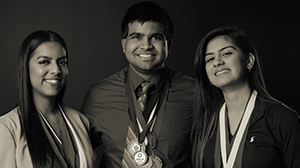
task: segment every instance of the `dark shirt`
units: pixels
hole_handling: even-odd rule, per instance
[[[300,168],[300,127],[299,118],[296,113],[290,110],[281,104],[273,102],[268,102],[264,100],[258,95],[253,112],[252,113],[243,151],[241,164],[243,168]],[[204,164],[206,168],[217,167],[221,167],[222,165],[220,150],[215,150],[218,146],[216,143],[216,131],[213,137],[208,143],[205,150],[204,159]],[[215,155],[215,151],[219,153],[219,156]],[[216,162],[219,165],[215,165]]]
[[[99,143],[103,145],[104,151],[101,167],[121,167],[121,163],[123,156],[123,150],[126,143],[125,141],[130,120],[128,110],[127,95],[126,95],[124,82],[125,78],[125,74],[128,69],[126,68],[91,86],[84,100],[81,111],[90,119],[95,131],[100,138]],[[179,72],[169,70],[170,72],[171,80],[166,102],[163,111],[162,120],[158,137],[157,148],[155,154],[162,159],[164,168],[178,167],[179,168],[191,167],[191,145],[190,137],[192,122],[192,114],[195,80]],[[140,83],[134,84],[136,82],[133,82],[134,87]],[[157,130],[154,125],[153,132]]]
[[[77,154],[76,151],[77,150],[73,135],[68,127],[66,122],[63,118],[61,113],[57,119],[58,120],[60,120],[59,125],[60,132],[62,132],[59,138],[63,142],[60,144],[59,142],[55,137],[54,133],[50,130],[49,126],[47,126],[46,122],[40,116],[41,123],[44,130],[54,153],[57,155],[57,159],[59,160],[61,165],[58,166],[62,168],[73,167],[79,167],[80,163],[79,164],[79,159]]]

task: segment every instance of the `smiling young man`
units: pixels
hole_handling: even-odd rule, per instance
[[[171,48],[172,40],[173,25],[169,15],[165,10],[155,3],[151,2],[142,2],[134,5],[129,8],[122,22],[122,34],[121,43],[124,54],[129,63],[128,67],[91,86],[85,97],[81,110],[90,120],[94,128],[96,135],[95,140],[96,146],[102,144],[104,151],[101,167],[127,167],[131,168],[138,167],[191,167],[191,150],[190,137],[192,122],[192,113],[195,82],[192,78],[184,74],[170,69],[164,66]],[[140,96],[139,92],[143,92]]]

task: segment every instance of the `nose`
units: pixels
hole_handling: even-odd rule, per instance
[[[141,42],[141,48],[145,49],[145,50],[153,48],[153,46],[151,40],[145,38],[145,40],[144,38]]]
[[[222,60],[219,56],[218,59],[215,59],[214,66],[215,67],[217,67],[225,64],[224,60]]]
[[[60,66],[56,63],[53,63],[50,70],[51,74],[60,74],[61,72]]]

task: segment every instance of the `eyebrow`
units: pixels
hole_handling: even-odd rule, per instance
[[[220,52],[228,48],[233,48],[231,49],[238,50],[233,46],[228,46],[224,47],[217,51]],[[214,53],[207,53],[206,52],[205,57],[209,55],[212,55]]]
[[[140,35],[140,36],[144,34],[141,33],[134,32],[130,34],[129,33],[128,37],[135,35]]]
[[[134,35],[144,36],[146,34],[135,32],[132,33],[127,36],[130,37]],[[160,36],[164,37],[166,36],[162,33],[156,32],[157,33],[153,33],[149,36],[151,37],[159,35]]]
[[[41,58],[47,59],[51,59],[52,61],[52,57],[46,56],[42,56],[44,55],[37,57],[37,59],[35,60],[37,60]],[[68,57],[64,55],[62,57],[61,55],[58,59],[58,60],[65,59]]]

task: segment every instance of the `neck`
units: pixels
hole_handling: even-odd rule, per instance
[[[57,105],[56,97],[52,98],[39,97],[39,98],[34,97],[34,103],[37,109],[46,116],[55,114],[58,110],[56,109],[58,108]]]
[[[130,67],[141,77],[145,80],[147,80],[145,81],[149,80],[159,72],[163,67],[153,72],[148,71],[142,72],[141,72],[137,70],[130,64]]]
[[[224,96],[226,104],[228,110],[228,114],[243,114],[244,111],[247,104],[249,98],[251,94],[251,89],[249,85],[242,87],[238,89],[227,91],[223,91]]]

